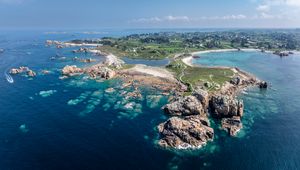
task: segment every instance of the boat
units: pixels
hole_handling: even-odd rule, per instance
[[[3,53],[4,51],[5,50],[0,48],[0,53]]]
[[[5,76],[8,82],[10,83],[14,83],[14,80],[13,79],[9,74],[5,73]]]

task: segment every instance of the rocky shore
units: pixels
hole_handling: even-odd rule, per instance
[[[220,126],[223,130],[227,131],[230,136],[236,136],[243,126],[241,120],[244,113],[244,105],[242,100],[235,99],[237,94],[246,88],[253,86],[260,88],[267,88],[267,83],[259,80],[253,76],[236,68],[232,68],[236,74],[235,75],[230,82],[225,83],[220,90],[213,92],[208,92],[201,87],[197,87],[189,96],[181,95],[177,96],[169,103],[162,107],[163,110],[170,118],[166,121],[158,125],[157,127],[160,137],[158,144],[162,147],[167,148],[187,149],[190,148],[198,148],[213,140],[214,130],[206,120],[210,118],[220,120]]]
[[[204,85],[206,84],[194,86],[190,92],[188,87],[173,74],[164,68],[153,67],[142,65],[138,65],[128,66],[119,58],[111,54],[105,54],[96,49],[82,48],[73,51],[74,53],[83,52],[88,52],[103,55],[107,58],[104,62],[85,68],[78,68],[76,65],[66,66],[62,69],[62,78],[66,78],[85,74],[94,79],[109,79],[117,77],[123,79],[123,84],[121,88],[131,87],[135,90],[126,94],[125,99],[136,98],[143,98],[138,87],[142,85],[146,85],[152,88],[160,90],[163,95],[170,95],[169,103],[161,108],[169,118],[164,122],[160,123],[157,127],[159,135],[158,145],[165,148],[175,148],[179,149],[198,148],[203,146],[214,139],[214,129],[210,126],[209,119],[214,119],[219,120],[220,124],[219,126],[231,136],[236,136],[243,126],[241,120],[244,114],[244,105],[243,101],[236,98],[239,93],[249,87],[256,86],[259,88],[267,88],[269,83],[259,80],[254,76],[237,68],[221,67],[218,69],[226,69],[232,71],[233,75],[230,81],[227,81],[214,91],[208,91],[208,87]],[[46,44],[53,45],[61,45],[60,42],[50,41]],[[183,60],[188,66],[193,67],[188,60]],[[109,88],[107,92],[113,92],[114,88]]]

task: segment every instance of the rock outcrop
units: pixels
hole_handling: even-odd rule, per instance
[[[259,83],[259,88],[264,89],[268,88],[268,83],[264,81],[263,81]]]
[[[76,65],[72,65],[70,66],[69,65],[65,66],[62,70],[62,75],[67,76],[71,76],[78,75],[82,74],[84,70],[80,68],[79,69]]]
[[[241,81],[240,77],[235,77],[231,79],[230,82],[231,84],[235,85],[239,85]]]
[[[175,99],[176,100],[171,103],[166,105],[162,108],[166,114],[173,116],[181,116],[198,115],[202,115],[205,113],[204,108],[199,100],[194,96],[186,96],[184,97],[179,97]]]
[[[87,48],[86,48],[83,47],[78,49],[76,50],[71,51],[74,53],[80,53],[84,52],[85,53],[89,52],[89,49]]]
[[[95,78],[100,78],[109,79],[113,78],[116,74],[117,73],[113,70],[107,67],[100,64],[99,65],[95,65],[87,69],[86,68],[86,72],[90,77]]]
[[[109,55],[108,56],[107,54],[106,59],[103,64],[107,66],[111,66],[117,68],[121,68],[122,66],[125,62],[117,57],[111,54]]]
[[[211,100],[210,101],[210,107],[212,115],[219,118],[227,117],[238,116],[242,117],[243,115],[243,111],[244,107],[243,102],[242,100],[238,100],[233,98],[229,96],[212,96]]]
[[[36,75],[36,73],[32,70],[27,67],[22,66],[18,68],[13,68],[10,70],[10,74],[18,74],[25,73],[29,76],[31,77],[35,77]]]
[[[209,104],[209,96],[208,92],[202,89],[198,88],[199,89],[195,89],[192,94],[194,96],[200,101],[204,109],[205,110],[206,110]]]
[[[221,122],[222,129],[223,129],[227,131],[228,131],[229,135],[232,136],[236,136],[237,134],[243,126],[242,125],[240,117],[236,116],[231,117],[233,118],[223,118]]]
[[[192,116],[187,116],[182,118],[176,117],[172,117],[165,122],[158,125],[158,130],[160,134],[160,139],[158,142],[159,145],[166,148],[176,148],[180,149],[193,148],[199,148],[204,145],[209,141],[213,141],[214,131],[210,126],[209,128],[209,122],[207,118],[199,115],[194,115]]]

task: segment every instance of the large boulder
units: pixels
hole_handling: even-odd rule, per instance
[[[263,81],[259,83],[259,88],[264,89],[266,89],[268,87],[268,83],[264,81]]]
[[[235,85],[239,85],[241,81],[240,77],[235,77],[231,79],[230,82],[231,84]]]
[[[30,70],[27,72],[27,75],[31,77],[35,77],[36,75],[36,73],[34,71]]]
[[[242,117],[243,115],[243,111],[244,107],[243,102],[242,100],[238,100],[228,96],[220,95],[222,96],[212,96],[211,100],[210,101],[210,105],[211,113],[215,116],[219,118],[227,117],[238,116]]]
[[[117,73],[113,70],[105,66],[101,65],[96,65],[94,66],[93,66],[86,70],[87,74],[89,74],[90,77],[94,78],[98,78],[98,77],[100,78],[109,79],[113,78],[116,74]]]
[[[195,89],[192,94],[194,96],[199,100],[204,108],[205,109],[208,107],[209,103],[209,96],[208,92],[202,89],[198,88],[199,89]]]
[[[160,134],[160,139],[158,142],[159,145],[166,148],[172,147],[171,148],[183,149],[190,148],[199,148],[204,145],[209,141],[213,141],[214,131],[210,126],[209,128],[209,122],[207,118],[199,115],[194,115],[192,116],[187,116],[182,118],[176,117],[172,117],[165,122],[158,125],[158,130]]]
[[[82,73],[83,73],[83,69],[79,68],[75,65],[71,65],[71,66],[68,65],[66,66],[62,69],[62,74],[65,76],[71,76],[78,75]]]
[[[237,134],[243,126],[242,127],[242,123],[240,117],[236,116],[231,117],[233,118],[223,118],[221,122],[222,129],[226,130],[227,132],[228,130],[229,135],[232,136],[236,136]]]
[[[186,96],[184,97],[179,97],[174,101],[171,103],[166,105],[162,108],[166,114],[173,116],[180,116],[199,115],[203,115],[205,112],[203,107],[199,100],[194,96]]]

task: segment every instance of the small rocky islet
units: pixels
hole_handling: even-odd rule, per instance
[[[240,92],[249,87],[268,88],[268,83],[258,79],[254,76],[237,68],[211,68],[214,69],[228,69],[234,74],[230,76],[230,80],[226,80],[222,85],[215,86],[215,90],[211,90],[212,82],[205,82],[201,84],[195,84],[191,88],[191,84],[187,84],[182,80],[183,72],[179,77],[173,72],[165,68],[136,65],[127,65],[120,59],[112,54],[103,53],[98,49],[81,47],[77,50],[73,50],[74,53],[86,52],[90,52],[98,55],[105,56],[105,61],[88,67],[82,68],[72,65],[67,65],[61,69],[61,79],[65,79],[85,74],[92,79],[106,79],[119,78],[124,81],[122,87],[133,86],[136,90],[127,94],[127,95],[134,98],[138,98],[142,96],[138,91],[138,86],[143,85],[148,85],[154,88],[161,90],[164,95],[170,96],[169,103],[162,107],[163,112],[169,117],[166,121],[159,124],[157,128],[159,134],[158,145],[164,148],[173,148],[180,149],[199,148],[205,145],[206,143],[214,140],[214,130],[210,124],[209,119],[220,120],[220,127],[226,131],[231,136],[236,136],[243,126],[241,121],[244,111],[244,105],[242,100],[238,100],[236,97]],[[18,74],[25,73],[29,76],[36,77],[36,73],[27,67],[21,67],[10,69],[10,74]],[[54,45],[58,48],[62,48],[74,45],[73,44],[54,41],[48,41],[45,43],[49,46]],[[179,58],[174,59],[174,63],[178,62],[180,67],[184,67],[184,71],[188,66]],[[111,86],[106,92],[111,92],[115,91]],[[93,62],[89,60],[85,62]],[[76,46],[80,46],[78,43]]]

